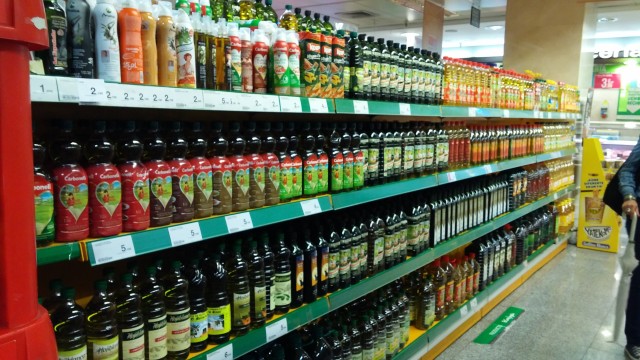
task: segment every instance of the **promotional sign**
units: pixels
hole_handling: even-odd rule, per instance
[[[599,89],[619,89],[621,86],[621,74],[596,74],[594,81],[594,88]]]
[[[586,139],[584,142],[581,179],[581,188],[579,208],[578,240],[577,247],[616,253],[618,251],[619,221],[617,214],[602,202],[602,196],[612,174],[608,174],[603,167],[604,158],[599,139]]]

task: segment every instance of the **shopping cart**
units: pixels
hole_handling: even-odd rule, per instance
[[[625,312],[628,298],[629,291],[632,272],[638,265],[638,261],[636,260],[634,246],[636,226],[638,217],[636,213],[631,216],[631,224],[629,236],[629,241],[622,256],[618,259],[622,271],[619,283],[616,301],[616,306],[613,336],[613,342],[617,341],[620,334],[620,330],[622,322],[625,316]]]

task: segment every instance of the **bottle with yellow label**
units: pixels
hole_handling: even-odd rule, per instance
[[[209,261],[205,266],[205,272],[207,280],[206,295],[205,293],[208,317],[208,342],[211,344],[221,344],[226,342],[230,339],[231,325],[231,307],[227,291],[228,274],[221,261],[221,255],[219,251],[213,253]]]
[[[71,288],[65,288],[62,292],[62,300],[51,314],[51,320],[53,324],[59,359],[87,359],[87,351],[84,312],[75,301],[75,289]]]

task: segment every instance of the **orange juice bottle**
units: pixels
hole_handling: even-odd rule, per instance
[[[120,53],[121,79],[122,83],[128,83],[141,84],[144,82],[143,65],[143,53],[141,31],[141,17],[134,0],[124,0],[122,3],[122,9],[118,14],[118,32],[120,43]]]
[[[176,28],[171,11],[167,6],[160,4],[156,32],[157,55],[158,83],[161,86],[177,87],[177,64],[176,41]]]
[[[152,13],[151,0],[140,0],[141,31],[143,55],[144,84],[149,85],[158,85],[158,64],[156,40],[156,21]]]

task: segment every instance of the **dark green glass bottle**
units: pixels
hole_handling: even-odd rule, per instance
[[[62,290],[60,303],[51,314],[51,321],[53,325],[59,359],[83,359],[87,358],[87,339],[85,331],[85,320],[83,310],[75,301],[75,289],[71,288],[66,288]]]
[[[48,49],[36,52],[36,56],[43,61],[44,70],[46,75],[68,75],[67,21],[64,9],[59,5],[58,1],[52,0],[44,0],[44,7],[46,16],[48,33],[49,47]]]

